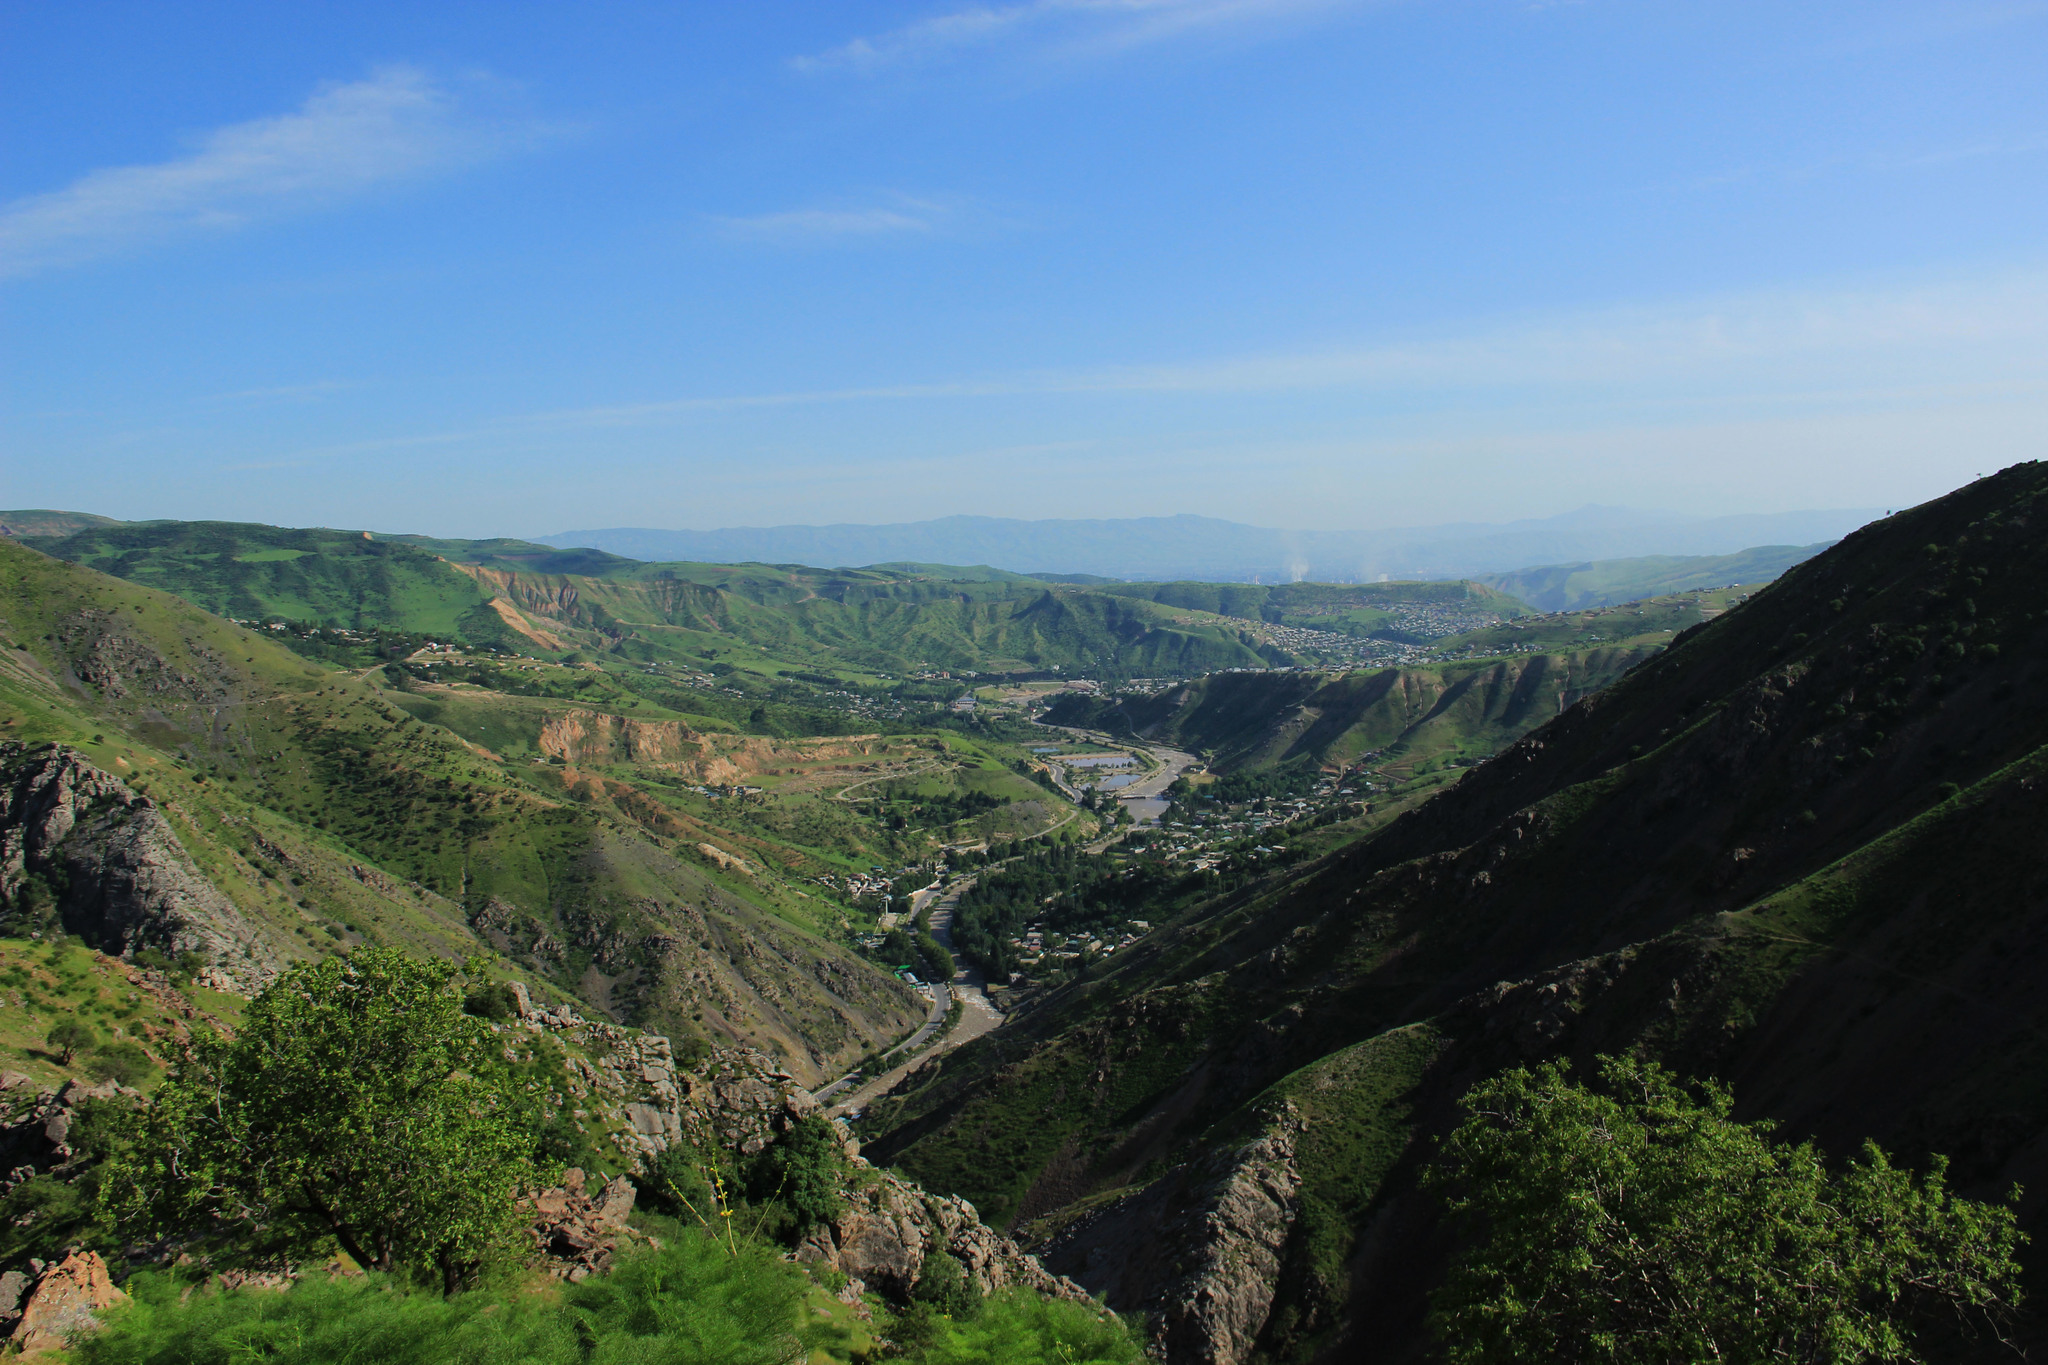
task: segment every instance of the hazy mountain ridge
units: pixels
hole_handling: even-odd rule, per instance
[[[1446,579],[1512,572],[1527,566],[1650,555],[1726,554],[1761,545],[1809,544],[1838,538],[1879,514],[1869,510],[1813,511],[1700,518],[1592,506],[1555,517],[1498,524],[1468,523],[1371,531],[1289,531],[1196,516],[1032,521],[964,516],[890,525],[793,526],[702,531],[620,528],[564,532],[537,538],[548,545],[590,547],[638,559],[862,565],[899,561],[987,564],[1013,572],[1050,571],[1137,580],[1370,582],[1381,578]]]
[[[1560,565],[1536,566],[1505,574],[1480,575],[1479,580],[1544,612],[1611,605],[1685,590],[1767,582],[1829,547],[1834,541],[1802,546],[1756,546],[1729,555],[1701,556],[1664,555]]]

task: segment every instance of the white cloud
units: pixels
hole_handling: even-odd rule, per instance
[[[1191,31],[1280,18],[1346,6],[1356,0],[1023,0],[1009,5],[975,5],[944,12],[877,35],[858,37],[823,52],[794,58],[792,65],[803,71],[842,70],[866,72],[985,45],[1015,36],[1042,35],[1063,43],[1069,51],[1095,52],[1120,49],[1168,39]]]
[[[220,231],[321,206],[391,183],[486,159],[536,139],[540,128],[473,114],[452,91],[415,68],[398,66],[381,69],[365,80],[323,86],[298,111],[221,127],[202,136],[189,154],[165,162],[94,170],[60,190],[18,199],[0,209],[0,276],[21,276],[122,251],[142,244],[195,231]]]
[[[744,240],[797,244],[849,239],[870,239],[922,235],[934,232],[951,214],[950,206],[939,201],[901,198],[886,206],[811,208],[775,212],[753,216],[715,217],[712,221],[723,235]]]

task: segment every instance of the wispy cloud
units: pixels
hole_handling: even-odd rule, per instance
[[[637,425],[700,413],[835,403],[1067,394],[1248,394],[1322,390],[1378,391],[1415,399],[1431,393],[1495,393],[1524,389],[1561,397],[1595,391],[1612,395],[1639,385],[1673,403],[1686,393],[1763,396],[1799,386],[1811,397],[1860,402],[1910,382],[1950,391],[1957,382],[2037,388],[2048,381],[2048,272],[2036,270],[1891,290],[1768,293],[1662,306],[1610,310],[1478,328],[1465,334],[1373,345],[1176,362],[1028,372],[933,382],[683,398],[537,414],[520,421],[591,426]]]
[[[161,163],[96,169],[61,189],[16,200],[0,209],[0,276],[20,276],[81,262],[186,233],[226,230],[327,205],[384,185],[474,163],[536,141],[547,131],[531,121],[492,117],[471,107],[453,88],[410,66],[380,68],[365,80],[324,86],[293,112],[226,126],[202,135],[190,153]]]
[[[796,57],[792,63],[798,70],[868,72],[1025,37],[1049,41],[1070,52],[1104,52],[1139,46],[1196,31],[1272,20],[1355,5],[1360,0],[1022,0],[1008,5],[976,4],[939,13],[886,32],[855,38],[820,53]]]
[[[787,244],[811,244],[837,241],[887,239],[931,234],[946,224],[953,215],[955,207],[943,201],[898,196],[885,204],[860,206],[812,207],[748,216],[716,216],[711,221],[720,234],[738,240]]]
[[[320,380],[299,384],[259,387],[208,395],[194,401],[204,404],[229,404],[275,402],[311,402],[357,387],[352,381],[332,380]]]

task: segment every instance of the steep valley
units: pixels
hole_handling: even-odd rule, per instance
[[[1732,1083],[1742,1115],[1770,1117],[1840,1155],[1871,1137],[1916,1163],[1944,1153],[1963,1192],[1991,1198],[2020,1183],[2022,1226],[2038,1227],[2048,1115],[2040,970],[2048,944],[2048,889],[2038,856],[2048,799],[2047,622],[2040,612],[2048,467],[2025,464],[1859,531],[1527,734],[1427,802],[1337,849],[1198,906],[876,1104],[862,1122],[874,1152],[1026,1233],[1057,1268],[1148,1320],[1166,1359],[1221,1362],[1424,1358],[1424,1298],[1451,1248],[1415,1175],[1470,1084],[1511,1064],[1630,1051]],[[1209,724],[1193,695],[1161,703],[1163,725]],[[1232,739],[1245,754],[1268,751],[1258,730]],[[1215,735],[1230,734],[1231,709],[1217,706]]]
[[[179,969],[222,1017],[289,963],[381,943],[451,960],[550,1009],[672,1036],[680,1065],[750,1046],[794,1086],[818,1087],[909,1035],[928,1003],[898,978],[879,916],[953,867],[1014,859],[1006,935],[1041,920],[1077,934],[1064,966],[989,984],[1012,1012],[999,1029],[923,1064],[858,1119],[868,1154],[1041,1252],[1048,1266],[1141,1320],[1159,1358],[1195,1365],[1427,1358],[1426,1295],[1455,1246],[1417,1176],[1474,1082],[1526,1061],[1630,1052],[1732,1083],[1742,1109],[1842,1153],[1871,1137],[1916,1163],[1944,1153],[1967,1194],[2039,1187],[2048,1123],[2037,990],[2048,912],[2038,859],[2048,768],[2041,536],[2048,472],[2028,464],[1862,530],[1761,589],[1720,588],[1542,614],[1478,585],[1056,584],[982,570],[642,564],[588,551],[204,523],[41,523],[47,537],[0,550],[0,858],[9,942],[73,935],[102,952],[94,972]],[[1042,721],[1200,753],[1164,828],[1117,842],[1115,802],[1061,788],[1044,755],[1071,744],[957,675],[1024,675]]]

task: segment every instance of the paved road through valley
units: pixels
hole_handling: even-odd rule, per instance
[[[892,1088],[917,1065],[1001,1026],[1003,1016],[986,997],[984,977],[978,968],[955,961],[959,969],[950,983],[934,983],[934,1001],[931,1015],[915,1034],[887,1055],[908,1055],[906,1060],[864,1084],[842,1099],[835,1099],[855,1078],[844,1077],[813,1093],[813,1098],[829,1106],[827,1114],[838,1115],[857,1110]],[[912,894],[912,914],[922,909],[934,895],[939,899],[930,912],[929,924],[932,935],[950,954],[953,950],[951,931],[952,917],[960,895],[975,883],[972,877],[962,877],[940,892],[935,886]],[[956,995],[964,1008],[958,1024],[937,1045],[925,1051],[918,1051],[945,1023],[951,1002]]]

